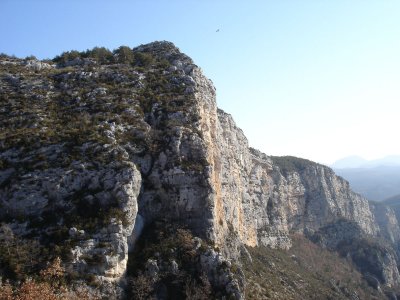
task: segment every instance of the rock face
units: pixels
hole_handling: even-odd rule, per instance
[[[247,139],[230,115],[217,108],[215,88],[190,59],[169,42],[156,42],[133,49],[135,61],[121,64],[117,53],[101,64],[90,58],[74,58],[54,65],[37,61],[24,61],[8,57],[2,59],[0,89],[3,105],[1,109],[1,128],[5,128],[0,145],[0,219],[12,225],[16,234],[35,236],[45,244],[52,244],[53,232],[61,236],[55,241],[72,244],[68,250],[70,267],[81,273],[89,273],[110,281],[122,279],[126,270],[128,254],[144,227],[159,219],[185,224],[197,235],[216,244],[227,258],[237,258],[244,246],[266,245],[276,248],[289,248],[291,244],[290,233],[301,233],[311,236],[325,226],[343,219],[354,223],[362,234],[369,237],[383,237],[395,248],[400,238],[398,220],[390,208],[373,204],[350,190],[349,184],[327,167],[309,161],[291,157],[271,157],[249,147]],[[400,285],[394,250],[384,257],[381,281],[388,285]]]
[[[80,220],[75,220],[75,226],[68,229],[69,239],[74,241],[76,245],[71,251],[73,268],[82,273],[86,272],[99,274],[109,279],[120,279],[125,273],[128,257],[129,244],[127,239],[132,236],[137,212],[137,198],[140,191],[141,181],[141,176],[134,165],[109,165],[95,170],[92,165],[76,162],[67,168],[47,169],[43,171],[34,171],[21,177],[19,181],[11,185],[1,194],[3,211],[12,216],[18,214],[30,219],[43,221],[42,226],[49,222],[47,230],[56,230],[49,219],[55,216],[59,217],[58,222],[70,223],[72,221],[63,219],[84,217],[97,214],[85,211],[95,205],[101,210],[109,210],[106,223],[96,228],[96,232],[87,232],[80,228],[87,228]],[[39,228],[30,223],[26,233],[38,232]],[[102,262],[100,268],[97,262]],[[121,212],[113,214],[117,210]]]

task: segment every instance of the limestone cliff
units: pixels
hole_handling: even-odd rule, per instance
[[[109,54],[97,50],[80,56],[70,51],[52,61],[24,60],[6,56],[1,57],[0,68],[1,121],[0,162],[0,220],[22,239],[33,239],[63,258],[67,267],[81,274],[93,274],[102,280],[117,281],[123,279],[127,266],[128,254],[144,229],[157,220],[185,225],[197,236],[216,244],[227,259],[237,259],[245,246],[268,246],[287,249],[291,247],[290,233],[299,233],[312,237],[325,227],[344,219],[351,222],[367,237],[384,239],[396,250],[400,235],[398,220],[390,208],[373,204],[350,190],[349,184],[327,167],[306,160],[290,157],[271,157],[249,147],[247,139],[230,115],[217,108],[215,87],[192,61],[169,42],[156,42],[127,51],[133,56],[122,56],[122,50]],[[396,263],[396,251],[386,251],[381,281],[389,285],[400,285]],[[240,298],[240,286],[236,285],[235,298]],[[232,280],[223,284],[232,286]]]
[[[222,209],[216,211],[217,219],[222,221],[217,228],[220,234],[217,238],[221,245],[228,245],[227,254],[233,255],[235,237],[247,246],[266,245],[275,248],[289,248],[291,244],[290,233],[300,233],[311,237],[322,228],[346,220],[356,227],[357,231],[343,231],[329,237],[328,242],[336,240],[336,246],[330,248],[336,250],[339,242],[344,243],[362,236],[383,239],[389,242],[388,248],[379,248],[380,263],[372,262],[377,265],[374,274],[381,274],[380,281],[390,286],[398,286],[400,282],[399,272],[396,263],[396,251],[400,236],[399,225],[393,210],[385,206],[373,203],[351,191],[348,182],[338,176],[328,167],[309,161],[293,157],[270,157],[254,149],[249,149],[242,131],[236,127],[230,115],[219,110],[219,135],[215,142],[219,147],[216,171],[219,175],[219,180],[215,184],[215,189],[222,194]]]

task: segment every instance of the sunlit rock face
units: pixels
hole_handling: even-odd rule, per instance
[[[156,42],[134,48],[132,52],[136,60],[121,62],[116,54],[103,63],[90,58],[76,58],[55,63],[23,60],[7,57],[1,59],[0,93],[4,104],[1,109],[1,127],[5,129],[0,145],[0,189],[1,221],[11,224],[15,234],[35,236],[47,243],[68,243],[69,267],[81,273],[93,274],[103,280],[118,281],[125,275],[129,252],[146,226],[160,219],[183,224],[200,237],[215,242],[227,258],[238,258],[244,246],[262,245],[286,249],[291,246],[290,233],[299,233],[311,236],[322,227],[342,219],[355,222],[363,234],[371,237],[382,236],[394,244],[398,243],[400,234],[397,219],[391,209],[377,206],[351,191],[347,182],[334,174],[330,168],[303,159],[271,157],[249,147],[246,137],[230,115],[217,108],[215,88],[191,59],[169,42]],[[398,272],[392,255],[385,260],[385,274],[388,284],[399,284]]]

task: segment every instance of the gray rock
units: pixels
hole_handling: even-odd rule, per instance
[[[37,60],[27,60],[25,66],[26,68],[31,69],[35,71],[39,71],[48,69],[52,69],[53,67],[53,66],[47,63],[42,62]]]
[[[176,273],[177,275],[179,271],[179,267],[176,261],[174,260],[173,259],[170,263],[170,271],[171,273],[176,275]]]
[[[146,275],[153,278],[157,277],[159,270],[159,268],[157,264],[157,261],[152,259],[148,259],[145,266],[146,271]]]

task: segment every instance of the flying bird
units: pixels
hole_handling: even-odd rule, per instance
[[[216,32],[219,32],[221,30],[217,29]]]

